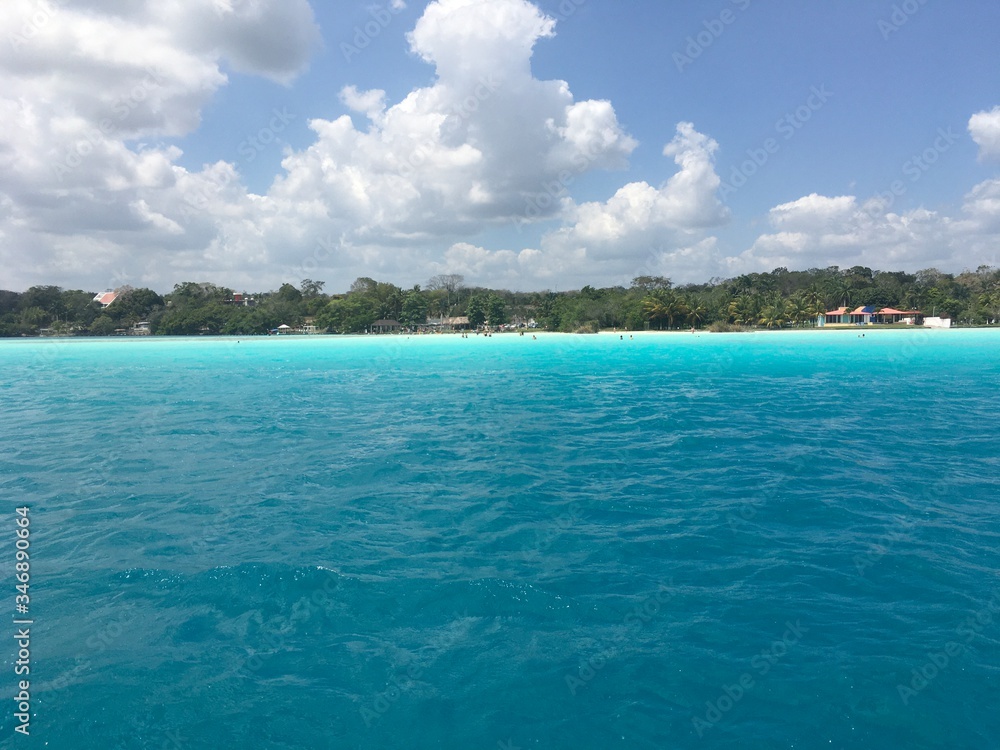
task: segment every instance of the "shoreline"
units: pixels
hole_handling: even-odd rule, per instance
[[[941,334],[1000,331],[999,326],[937,328],[914,326],[885,327],[877,326],[767,329],[755,329],[736,331],[710,331],[706,329],[630,331],[603,330],[595,333],[585,333],[526,330],[522,337],[519,331],[486,335],[472,333],[466,338],[457,333],[413,334],[302,334],[266,335],[97,336],[0,337],[0,347],[6,342],[51,342],[55,344],[113,342],[218,342],[229,343],[274,341],[291,342],[365,342],[387,342],[407,340],[442,341],[446,340],[463,341],[491,339],[537,341],[559,338],[612,340],[617,337],[628,337],[623,340],[700,338],[707,335],[715,338],[756,336],[825,335],[881,336],[891,333],[907,335],[920,333]]]

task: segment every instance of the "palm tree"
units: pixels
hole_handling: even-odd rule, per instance
[[[666,306],[668,315],[669,327],[672,328],[676,319],[685,317],[688,313],[689,309],[688,305],[681,299],[673,298]]]
[[[688,322],[693,326],[700,326],[704,321],[707,314],[707,310],[703,304],[695,303],[694,305],[690,306],[687,314]]]
[[[1000,291],[983,292],[979,297],[979,302],[987,312],[994,324],[1000,316]]]
[[[752,324],[758,317],[756,300],[748,295],[741,295],[731,302],[729,308],[729,313],[734,322],[739,324],[748,325]]]
[[[806,306],[801,297],[797,296],[787,301],[785,309],[785,313],[787,320],[798,326],[807,318]]]
[[[784,304],[781,299],[776,299],[762,310],[758,322],[768,328],[780,328],[786,323],[787,317]]]
[[[840,304],[846,307],[850,305],[855,291],[854,286],[851,280],[846,278],[841,280],[836,286],[836,290],[837,298]]]
[[[643,312],[651,324],[655,321],[661,321],[668,317],[668,312],[663,302],[659,299],[655,297],[647,297],[643,302]]]
[[[818,287],[814,285],[808,291],[804,293],[803,298],[807,306],[809,315],[814,319],[828,311],[824,298]]]

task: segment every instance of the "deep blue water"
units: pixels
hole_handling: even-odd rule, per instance
[[[0,341],[0,525],[0,576],[13,620],[15,506],[31,507],[31,736],[14,734],[14,625],[4,626],[0,746],[31,748],[453,748],[457,750],[620,748],[998,748],[1000,741],[1000,332],[891,332],[647,337],[339,338]]]

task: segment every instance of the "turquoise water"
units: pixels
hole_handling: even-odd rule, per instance
[[[0,746],[31,748],[522,748],[1000,748],[1000,439],[1000,331],[783,334],[478,338],[59,340],[0,342],[0,490],[7,527],[0,567],[13,620],[15,506],[31,506],[31,736],[16,735],[13,699],[0,716]],[[15,626],[9,625],[2,664],[4,695],[14,696]]]

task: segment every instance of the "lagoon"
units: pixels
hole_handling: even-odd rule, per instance
[[[998,656],[1000,649],[1000,474],[995,425],[1000,409],[1000,333],[988,330],[831,332],[596,336],[184,338],[0,341],[0,493],[13,531],[15,507],[32,507],[32,735],[15,739],[24,747],[557,748],[991,747],[1000,743]],[[0,572],[13,584],[13,545]]]

